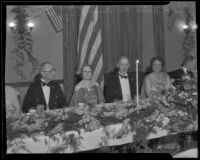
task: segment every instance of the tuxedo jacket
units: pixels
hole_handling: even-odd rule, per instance
[[[41,82],[42,81],[38,80],[34,82],[29,86],[29,87],[27,91],[26,95],[23,102],[22,109],[23,112],[28,112],[30,108],[36,107],[34,108],[36,109],[37,104],[41,104],[44,105],[44,109],[46,110],[47,106],[44,95],[42,87]],[[49,104],[49,109],[54,109],[61,108],[67,105],[65,97],[63,92],[61,89],[60,85],[53,81],[52,82],[50,87]]]
[[[109,73],[108,73],[104,75],[104,96],[106,103],[111,103],[115,100],[121,100],[123,99],[121,86],[118,73],[113,73],[115,74]],[[131,95],[132,99],[136,94],[136,76],[135,72],[128,72],[128,76],[130,87]],[[143,82],[144,76],[143,72],[142,74],[141,72],[139,75],[139,89],[140,89]]]
[[[179,69],[172,71],[168,73],[171,79],[172,78],[176,80],[181,80],[183,75],[185,74],[182,68],[179,68]],[[194,79],[194,74],[192,72],[188,72],[188,73],[192,79],[193,77]]]

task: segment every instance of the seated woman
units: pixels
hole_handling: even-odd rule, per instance
[[[151,69],[152,69],[151,73],[147,74],[145,77],[141,91],[140,98],[147,98],[149,97],[155,92],[159,93],[160,92],[167,86],[169,86],[171,85],[171,81],[168,74],[167,73],[163,71],[164,63],[164,62],[161,58],[157,57],[153,57],[151,61]]]
[[[13,114],[17,114],[21,113],[21,108],[19,100],[19,92],[15,90],[15,89],[10,86],[5,86],[5,90],[6,106],[6,116],[12,116]]]
[[[186,56],[183,60],[183,62],[181,66],[181,67],[173,71],[169,72],[169,75],[172,80],[173,78],[173,85],[177,87],[180,87],[182,85],[184,77],[188,77],[190,79],[197,80],[197,71],[196,58],[194,56],[188,55],[190,56]]]
[[[75,90],[70,103],[70,106],[76,106],[80,103],[89,104],[87,105],[103,103],[104,101],[103,92],[101,88],[98,83],[93,80],[92,79],[92,70],[90,66],[91,65],[84,65],[82,69],[82,80],[76,85]]]

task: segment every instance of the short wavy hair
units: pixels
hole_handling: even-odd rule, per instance
[[[183,66],[189,62],[193,62],[191,61],[195,60],[195,57],[190,55],[188,56],[186,56],[183,60],[182,66]]]
[[[150,62],[150,65],[147,69],[147,74],[153,72],[153,65],[155,61],[157,61],[161,62],[162,68],[161,70],[163,71],[164,69],[165,63],[163,59],[161,57],[157,56],[155,57],[153,57]]]
[[[86,64],[82,66],[80,76],[83,80],[83,70],[85,66],[86,68],[86,66],[90,68],[92,72],[93,75],[93,70],[91,65],[87,64]]]

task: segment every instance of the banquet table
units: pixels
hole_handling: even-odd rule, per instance
[[[61,153],[71,153],[85,151],[100,148],[104,146],[115,146],[130,143],[134,141],[133,138],[134,133],[135,135],[135,131],[131,129],[130,124],[118,123],[117,124],[113,124],[103,127],[94,130],[90,132],[83,129],[80,129],[80,134],[79,132],[74,130],[68,131],[63,134],[56,134],[53,139],[48,136],[44,136],[42,132],[41,133],[34,136],[34,138],[25,136],[23,137],[16,138],[9,144],[14,144],[7,147],[7,152],[8,154],[17,153],[56,153],[56,149],[62,148],[64,138],[71,136],[77,141],[78,145],[78,147],[74,147],[70,145],[64,147],[64,148]],[[157,126],[153,126],[157,133],[149,133],[147,137],[148,140],[169,135],[168,131]],[[120,136],[118,135],[125,130],[124,128],[125,127],[126,129],[125,133]],[[178,133],[174,133],[172,134],[176,134]],[[165,123],[167,122],[162,122]]]

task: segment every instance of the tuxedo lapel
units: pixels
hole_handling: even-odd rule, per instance
[[[132,86],[134,81],[133,76],[132,77],[130,73],[128,73],[128,77],[130,86]]]
[[[44,108],[45,110],[47,106],[46,102],[43,91],[42,87],[40,83],[38,83],[38,91],[39,91],[38,95],[40,95],[41,101],[44,102],[45,106]]]
[[[119,77],[118,73],[117,75],[116,73],[115,75],[114,78],[115,76],[116,86],[116,90],[119,90],[116,92],[118,92],[120,97],[122,97],[122,91],[120,82]],[[117,88],[117,86],[118,86],[118,87]]]
[[[50,95],[49,100],[49,105],[48,103],[49,109],[52,108],[53,104],[54,106],[54,99],[55,95],[54,86],[51,86],[50,89],[50,93],[49,97]]]
[[[129,82],[131,94],[132,97],[134,97],[136,91],[135,90],[136,86],[135,88],[136,84],[133,74],[135,73],[131,74],[133,72],[129,73],[131,72],[128,72]]]

